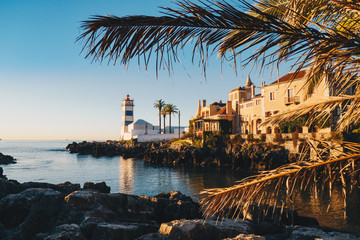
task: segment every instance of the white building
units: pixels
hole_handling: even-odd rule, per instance
[[[179,137],[179,127],[172,127],[172,133],[163,134],[159,134],[159,127],[155,126],[148,122],[142,119],[139,119],[134,122],[134,104],[132,100],[129,95],[122,101],[122,125],[121,129],[120,140],[124,140],[137,139],[138,142],[142,142],[161,141]],[[180,127],[180,136],[182,136],[185,129],[185,127]]]

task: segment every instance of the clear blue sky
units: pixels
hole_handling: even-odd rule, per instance
[[[118,16],[135,15],[159,15],[157,6],[173,6],[169,0],[134,0],[130,1],[108,0],[10,0],[0,0],[0,33],[0,82],[1,86],[0,103],[0,139],[48,139],[100,140],[119,139],[121,119],[121,101],[128,93],[135,101],[135,119],[143,119],[157,125],[157,110],[153,108],[154,101],[160,98],[169,103],[173,103],[180,109],[182,125],[188,125],[188,121],[196,112],[198,99],[206,99],[208,103],[220,100],[226,101],[228,97],[227,93],[233,88],[244,85],[249,69],[239,69],[237,77],[230,66],[224,63],[222,76],[220,64],[215,55],[208,68],[207,80],[205,81],[197,64],[191,64],[191,48],[185,50],[182,59],[183,63],[175,66],[174,72],[170,77],[167,71],[161,71],[157,80],[153,67],[146,72],[142,67],[139,71],[135,60],[126,71],[122,66],[93,63],[81,53],[82,45],[74,41],[80,33],[80,23],[93,15],[105,15],[109,14]],[[271,77],[269,72],[259,75],[253,70],[250,75],[255,85],[259,86],[261,81],[268,83],[276,79],[276,72]],[[177,125],[177,117],[172,122]],[[287,72],[282,70],[282,74]]]

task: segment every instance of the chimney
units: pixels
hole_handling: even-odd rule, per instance
[[[251,98],[254,98],[255,96],[255,85],[251,85]]]
[[[226,114],[232,114],[232,105],[231,101],[227,101],[226,104]]]
[[[219,104],[222,104],[222,100],[219,100]]]
[[[262,81],[261,83],[261,87],[264,87],[265,85],[265,81]]]
[[[206,100],[202,100],[203,102],[203,107],[207,106],[206,105]]]

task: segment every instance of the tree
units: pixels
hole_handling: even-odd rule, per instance
[[[252,62],[260,65],[262,69],[275,64],[279,68],[282,62],[294,59],[292,67],[296,72],[308,67],[305,87],[309,96],[324,78],[334,96],[317,103],[292,110],[270,118],[270,123],[279,123],[311,113],[307,122],[309,126],[314,122],[325,122],[336,108],[341,107],[341,116],[336,125],[337,129],[346,129],[360,117],[360,78],[358,74],[360,67],[360,25],[358,20],[360,16],[360,5],[357,1],[337,0],[260,0],[253,5],[243,0],[239,0],[235,7],[224,0],[212,1],[200,1],[199,5],[186,0],[178,0],[176,8],[162,7],[164,15],[160,17],[144,16],[132,16],[120,18],[113,16],[96,16],[82,23],[83,33],[78,39],[85,39],[83,51],[86,51],[86,57],[91,57],[96,61],[109,60],[127,65],[131,59],[144,59],[146,69],[151,57],[155,55],[156,70],[166,67],[170,72],[173,62],[178,62],[178,51],[189,43],[193,44],[193,61],[199,55],[199,62],[204,72],[210,55],[217,54],[221,60],[233,60],[236,69],[236,59],[244,52],[251,51],[252,55],[246,60],[245,65]],[[236,210],[232,216],[236,217],[257,201],[276,205],[278,199],[285,195],[290,196],[296,184],[310,178],[317,180],[319,172],[325,176],[322,182],[328,182],[330,190],[335,179],[341,179],[344,186],[353,186],[353,183],[345,185],[346,176],[359,173],[357,149],[342,143],[349,152],[343,152],[335,159],[322,159],[320,153],[318,159],[304,161],[300,164],[295,163],[257,176],[245,179],[233,188],[209,190],[202,203],[206,208],[206,213],[210,215],[220,212],[228,206],[234,206]],[[335,171],[346,167],[346,171]]]
[[[171,133],[171,115],[174,114],[178,113],[178,109],[177,109],[176,105],[172,104],[166,104],[165,109],[164,107],[165,112],[169,115],[169,133]]]
[[[158,115],[159,113],[159,134],[161,134],[161,113],[162,109],[165,105],[165,102],[161,99],[157,100],[155,100],[155,102],[153,106],[155,107],[153,108],[157,108],[159,112]]]
[[[165,106],[162,110],[161,114],[163,117],[163,123],[164,135],[166,132],[165,122],[167,113]]]

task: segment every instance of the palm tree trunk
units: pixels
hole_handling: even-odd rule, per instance
[[[161,109],[159,109],[159,134],[161,134]]]
[[[163,115],[164,120],[163,118],[163,124],[164,126],[163,127],[164,131],[164,135],[166,132],[165,123],[165,119],[166,115]]]
[[[171,112],[169,115],[169,132],[171,135]]]

